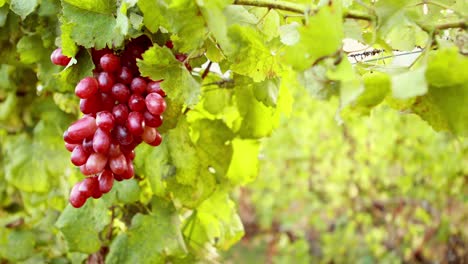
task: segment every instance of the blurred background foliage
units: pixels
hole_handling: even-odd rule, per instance
[[[396,112],[384,104],[374,109],[369,117],[352,117],[340,126],[334,119],[338,103],[336,99],[326,102],[303,96],[301,89],[296,89],[295,101],[291,117],[284,120],[272,136],[262,142],[260,172],[257,180],[236,192],[240,212],[246,231],[244,240],[224,255],[226,263],[461,263],[467,263],[468,259],[468,141],[443,133],[436,133],[426,123],[416,116]]]

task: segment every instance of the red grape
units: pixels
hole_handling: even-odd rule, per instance
[[[160,86],[160,83],[163,81],[152,81],[147,84],[146,90],[148,94],[153,93],[157,93],[163,97],[167,96]]]
[[[98,82],[95,78],[91,77],[85,77],[79,82],[75,88],[75,94],[79,97],[83,99],[89,98],[93,95],[97,93],[98,89]]]
[[[122,175],[127,169],[127,162],[125,156],[122,154],[119,155],[119,156],[111,158],[109,161],[110,169],[111,167],[112,172],[118,175]]]
[[[94,176],[90,177],[86,177],[81,183],[79,190],[84,196],[88,198],[92,196],[93,190],[95,187],[97,183],[97,178]]]
[[[87,170],[92,174],[96,174],[102,171],[106,165],[108,158],[104,154],[98,153],[92,153],[88,158],[88,159],[85,165]]]
[[[145,125],[148,126],[157,128],[158,127],[162,125],[163,119],[162,121],[162,116],[158,115],[152,115],[150,112],[146,111],[145,111],[143,115],[144,115],[145,121]]]
[[[148,144],[152,146],[159,146],[161,144],[162,140],[162,139],[161,135],[157,132],[155,140],[153,142],[149,143]]]
[[[68,128],[68,134],[67,132],[68,137],[72,140],[82,140],[94,134],[97,128],[96,121],[94,117],[89,116],[85,116],[74,123]]]
[[[151,114],[156,115],[160,115],[164,112],[166,108],[166,104],[164,99],[160,94],[156,93],[151,93],[146,96],[145,101],[148,110]]]
[[[146,105],[145,100],[141,95],[136,94],[132,94],[129,99],[128,104],[129,108],[133,111],[141,112],[145,110],[146,109]]]
[[[102,129],[98,128],[95,133],[94,135],[93,142],[93,148],[95,152],[105,154],[108,152],[110,146],[111,140],[110,135]]]
[[[110,94],[106,93],[101,93],[101,101],[102,105],[101,106],[101,110],[107,111],[111,112],[115,104],[115,101]]]
[[[73,144],[65,142],[65,148],[70,152],[72,152],[74,149],[78,144]]]
[[[53,64],[61,66],[67,66],[71,59],[71,58],[64,55],[63,56],[62,49],[60,48],[58,48],[54,50],[51,55],[50,58]]]
[[[121,103],[127,103],[128,100],[130,96],[130,91],[127,87],[127,86],[121,83],[117,83],[113,85],[111,92],[112,97],[116,100]]]
[[[71,162],[76,166],[80,166],[85,164],[87,160],[89,155],[84,149],[82,145],[77,145],[73,151],[71,155]]]
[[[125,124],[128,117],[129,112],[127,106],[126,106],[123,104],[118,104],[113,107],[112,113],[117,124]]]
[[[111,190],[113,186],[114,176],[112,172],[106,169],[100,174],[98,179],[99,183],[99,189],[101,193],[107,193]]]
[[[93,153],[94,152],[93,145],[93,136],[90,137],[86,138],[85,138],[82,143],[83,149],[89,154]]]
[[[120,58],[117,56],[111,53],[110,53],[103,55],[100,59],[100,65],[104,71],[109,72],[109,73],[116,72],[119,70],[120,66]]]
[[[146,91],[147,87],[147,83],[146,82],[143,78],[139,77],[135,77],[137,78],[133,78],[133,79],[130,86],[131,91],[133,94],[137,94],[141,95],[142,94]]]
[[[68,130],[66,130],[63,135],[63,138],[66,143],[73,144],[77,144],[81,143],[82,139],[75,140],[70,138]]]
[[[115,80],[111,73],[105,72],[100,72],[97,78],[98,85],[99,89],[103,92],[110,92],[115,82]]]
[[[100,94],[95,94],[90,97],[86,99],[80,99],[80,109],[82,113],[87,114],[95,114],[99,111],[101,110],[102,104],[101,98]]]
[[[124,84],[126,85],[130,85],[132,81],[133,78],[132,73],[130,69],[126,67],[122,67],[117,73],[117,78],[119,82]]]
[[[87,198],[83,193],[79,191],[80,185],[81,187],[82,182],[77,182],[73,187],[70,193],[69,201],[72,206],[76,208],[78,208],[82,207],[85,203],[87,199]]]
[[[114,143],[114,142],[110,144],[110,146],[108,154],[110,158],[118,156],[122,153],[120,149],[120,145],[118,143]]]
[[[147,126],[148,127],[145,127],[142,137],[145,142],[149,144],[151,144],[156,138],[157,132],[156,128],[151,127]]]
[[[96,123],[98,127],[105,131],[111,131],[114,126],[114,121],[115,123],[114,117],[110,112],[106,111],[100,111],[102,112],[98,112],[96,116]]]
[[[134,169],[133,162],[131,160],[127,159],[127,168],[125,172],[121,175],[123,179],[129,179],[133,177],[134,175]]]
[[[130,112],[127,119],[126,126],[129,132],[135,136],[139,136],[139,135],[143,134],[144,128],[144,119],[143,114],[142,114],[139,112]]]
[[[133,136],[132,135],[125,126],[117,125],[113,130],[113,135],[116,140],[122,145],[127,145],[131,144],[133,140]]]
[[[106,47],[106,48],[99,50],[94,49],[94,47],[91,51],[92,57],[93,62],[96,66],[99,65],[101,57],[105,55],[106,54],[112,53],[112,50]]]

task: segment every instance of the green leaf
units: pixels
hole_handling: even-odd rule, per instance
[[[457,135],[464,136],[468,136],[468,107],[459,107],[465,105],[468,99],[468,83],[466,83],[456,86],[449,86],[441,88],[439,87],[430,87],[429,92],[424,96],[418,99],[413,106],[413,111],[419,115],[431,125],[436,130],[447,130],[452,132]]]
[[[193,137],[197,138],[195,142],[197,154],[201,162],[201,175],[205,170],[205,173],[210,173],[214,175],[219,179],[225,176],[231,160],[232,154],[232,146],[230,143],[234,136],[234,134],[228,126],[221,120],[200,119],[193,123],[191,127],[192,129]]]
[[[351,106],[351,110],[359,112],[363,114],[369,114],[371,109],[381,103],[385,98],[390,91],[391,80],[388,74],[382,72],[373,71],[365,73],[362,77],[364,82],[364,90],[358,97],[355,102]]]
[[[32,13],[38,4],[38,0],[10,0],[10,9],[24,20],[28,15]]]
[[[235,87],[235,98],[242,120],[238,133],[243,138],[261,138],[270,135],[277,123],[277,119],[275,117],[275,108],[265,106],[262,102],[257,101],[254,94],[251,82],[250,84],[248,78],[240,79],[242,78],[237,78],[238,81]]]
[[[226,250],[239,240],[244,234],[242,222],[241,221],[235,210],[235,206],[233,202],[226,193],[218,191],[202,203],[187,221],[184,227],[183,233],[190,246],[195,249],[201,251],[206,243],[210,243],[221,249]]]
[[[17,50],[20,56],[20,61],[23,63],[27,64],[31,64],[39,61],[42,58],[37,54],[43,54],[47,52],[48,51],[44,49],[40,36],[34,35],[30,36],[25,36],[21,38],[17,44]]]
[[[141,190],[139,186],[137,181],[134,179],[124,181],[120,182],[116,182],[114,183],[114,187],[117,191],[117,196],[118,200],[124,203],[132,203],[140,200],[140,194]]]
[[[64,236],[70,251],[76,251],[90,254],[98,251],[101,245],[101,241],[98,234],[110,223],[110,215],[108,214],[107,205],[103,199],[96,200],[89,198],[85,205],[81,208],[77,209],[69,205],[65,209],[57,220],[56,225]]]
[[[93,12],[101,13],[106,14],[112,14],[116,7],[116,1],[112,0],[62,0],[65,2],[78,8]]]
[[[64,172],[69,166],[68,154],[64,148],[61,136],[63,132],[63,127],[71,121],[68,116],[56,108],[52,100],[46,100],[39,104],[32,105],[33,109],[39,113],[42,120],[34,127],[33,135],[29,136],[24,133],[17,136],[12,136],[6,141],[3,149],[5,156],[5,177],[7,181],[16,187],[26,192],[48,192],[51,184],[59,177],[62,177]]]
[[[180,229],[180,222],[174,205],[170,202],[162,199],[154,198],[152,204],[152,209],[154,213],[150,215],[137,214],[133,217],[131,226],[126,233],[122,233],[115,239],[111,245],[109,254],[106,259],[106,263],[147,263],[151,264],[155,263],[166,263],[165,259],[169,256],[177,256],[184,255],[187,251]]]
[[[226,17],[223,12],[226,6],[232,3],[232,0],[212,0],[210,1],[196,1],[199,8],[206,22],[208,29],[213,35],[217,41],[223,49],[230,49],[231,44],[227,36],[227,24]]]
[[[8,6],[1,6],[0,9],[0,27],[3,27],[5,25],[9,11],[9,10]]]
[[[192,106],[197,103],[200,90],[200,85],[185,67],[184,64],[175,59],[175,58],[171,51],[166,47],[153,46],[153,47],[147,50],[143,55],[143,60],[138,60],[138,66],[143,76],[147,76],[154,80],[159,80],[164,79],[161,85],[170,99],[176,102],[180,102],[184,103],[188,106]]]
[[[74,92],[75,87],[78,82],[83,78],[87,76],[92,76],[92,70],[94,69],[94,65],[91,58],[90,54],[86,51],[82,49],[76,56],[76,58],[80,63],[75,64],[66,68],[58,74],[58,78],[61,84],[57,87],[53,87],[58,91],[65,92]]]
[[[285,47],[283,58],[284,61],[299,70],[304,70],[308,68],[318,59],[325,56],[329,56],[335,53],[342,46],[342,39],[344,35],[343,30],[343,26],[341,12],[329,6],[325,6],[320,9],[317,14],[309,18],[307,25],[296,28],[300,36],[299,40],[295,43],[293,41],[296,37],[297,33],[294,32],[295,28],[292,26],[287,29],[293,31],[288,33],[283,32],[283,36],[286,34],[288,35],[287,41],[290,45]]]
[[[89,48],[94,47],[98,49],[101,49],[107,46],[111,47],[114,46],[119,46],[123,41],[123,35],[115,28],[119,26],[115,17],[111,14],[103,14],[88,11],[63,2],[63,11],[62,24],[72,24],[66,27],[68,30],[62,32],[62,38],[71,38],[79,45]]]
[[[298,29],[300,25],[296,22],[294,22],[290,24],[283,25],[279,28],[280,38],[281,42],[286,45],[291,46],[299,42],[299,41],[301,37],[299,33]]]
[[[429,56],[427,68],[425,75],[427,81],[431,86],[438,87],[452,86],[461,85],[468,82],[468,76],[466,73],[466,69],[468,69],[468,58],[460,54],[456,48],[448,48],[446,49],[442,49],[431,52]]]
[[[155,33],[159,30],[160,26],[168,28],[169,26],[164,15],[167,11],[168,5],[163,1],[144,0],[140,0],[137,4],[143,14],[143,22],[150,32]]]
[[[234,47],[229,52],[230,57],[228,57],[231,63],[231,70],[236,73],[251,77],[256,83],[264,80],[267,78],[272,78],[276,76],[280,73],[280,67],[277,61],[278,60],[277,55],[273,54],[269,48],[265,45],[264,41],[252,27],[243,27],[239,25],[234,25],[229,28],[228,35]]]
[[[36,242],[36,238],[33,232],[25,230],[13,230],[11,231],[3,227],[0,231],[0,255],[1,257],[14,262],[23,260],[29,257],[34,254],[34,249]]]
[[[403,72],[392,76],[392,86],[391,86],[394,97],[400,99],[407,99],[413,97],[424,95],[427,91],[427,84],[425,75],[426,71],[426,67],[420,67],[417,69]]]
[[[259,141],[255,140],[244,140],[236,138],[232,142],[233,153],[231,162],[226,176],[232,184],[237,185],[244,185],[248,183],[253,181],[257,177],[259,166],[259,160],[258,158],[260,145]]]
[[[164,23],[165,30],[174,34],[170,37],[172,38],[175,48],[181,52],[189,53],[202,47],[204,40],[208,37],[207,22],[204,18],[202,11],[198,5],[197,1],[187,0],[168,1],[166,0],[161,2],[158,6],[165,5],[161,10],[161,16],[164,18],[157,18],[155,22],[148,21],[151,29],[156,29],[156,23]],[[211,5],[213,1],[206,1],[206,5]],[[154,10],[148,9],[147,13],[150,12],[154,12]],[[215,2],[213,7],[217,6],[218,2]],[[220,22],[222,26],[222,19]]]
[[[254,86],[254,94],[256,99],[261,102],[266,106],[272,107],[276,107],[278,96],[280,84],[280,79],[277,78],[273,79],[266,80],[260,83],[255,83]]]

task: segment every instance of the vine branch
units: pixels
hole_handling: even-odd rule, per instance
[[[316,12],[317,10],[313,10],[303,5],[284,1],[260,0],[235,0],[233,4],[236,5],[242,5],[259,7],[263,7],[271,9],[276,9],[300,14],[304,15],[305,14],[311,14]],[[345,18],[356,19],[361,20],[372,21],[372,16],[367,14],[353,11],[349,11],[343,15]]]

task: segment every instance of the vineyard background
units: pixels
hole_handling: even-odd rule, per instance
[[[120,0],[0,0],[0,179],[0,263],[149,263],[468,263],[468,79],[467,2],[455,0],[379,0],[293,0],[289,1],[257,0]],[[99,199],[91,199],[79,210],[68,204],[70,188],[84,177],[70,162],[70,153],[64,148],[63,133],[80,115],[79,99],[74,94],[75,86],[82,78],[93,74],[92,50],[112,47],[117,54],[131,40],[145,34],[154,43],[137,62],[141,74],[155,80],[165,79],[161,84],[167,95],[163,126],[158,129],[164,141],[157,149],[143,144],[136,149],[135,178],[114,184],[113,190]],[[66,68],[53,65],[49,56],[58,46],[73,59]]]

